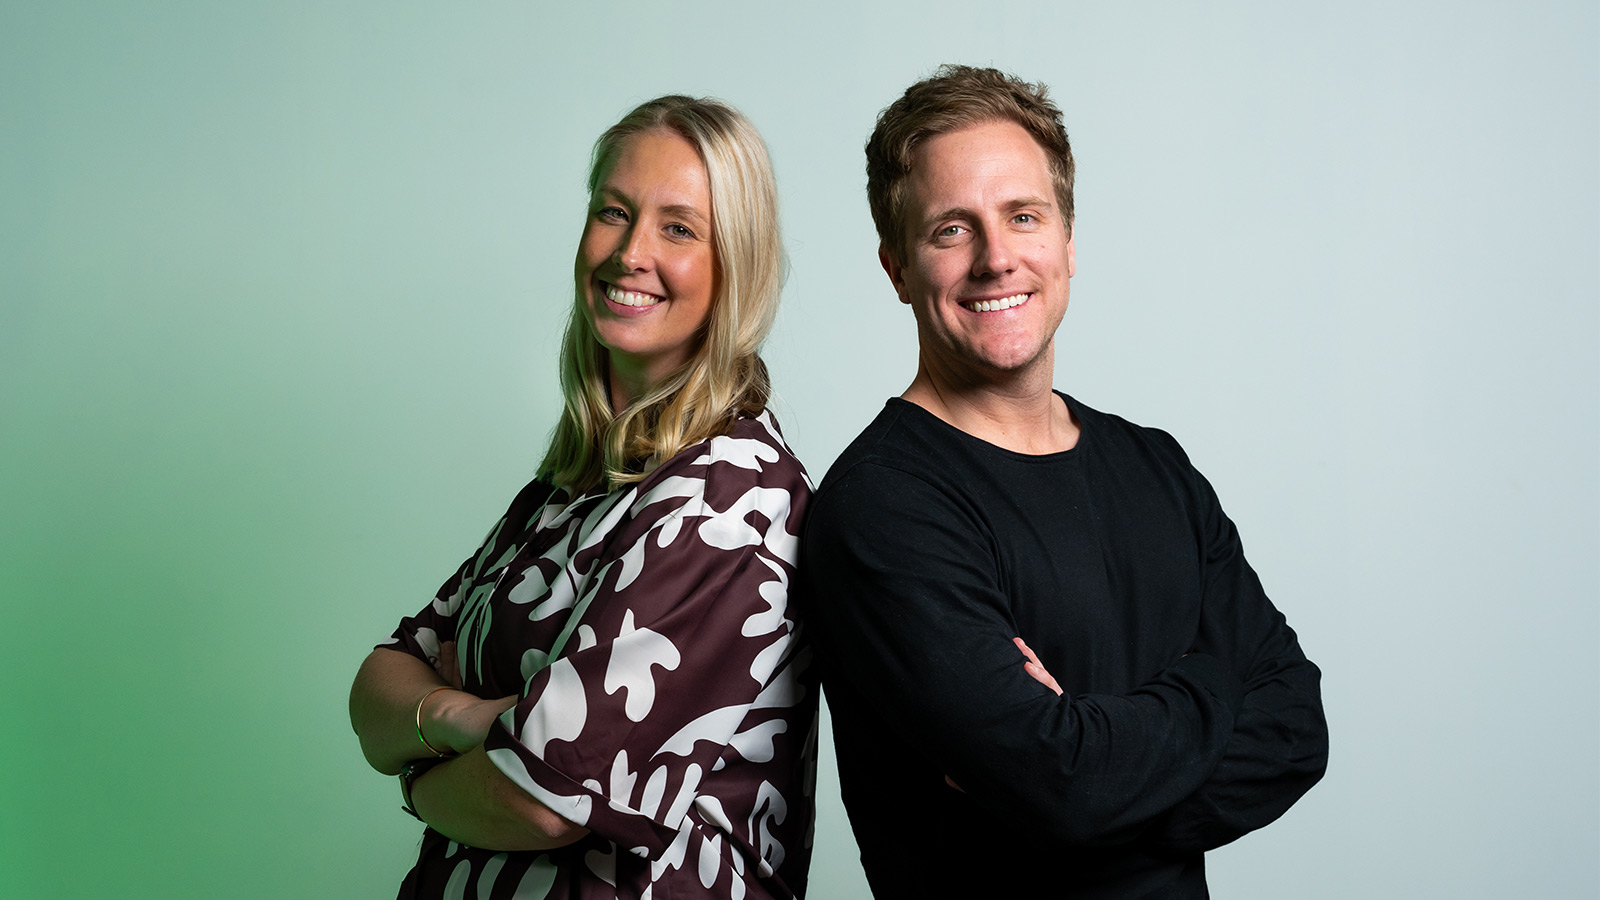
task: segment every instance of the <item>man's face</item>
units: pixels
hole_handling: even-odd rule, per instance
[[[904,264],[880,250],[880,258],[901,299],[912,306],[918,323],[922,366],[936,377],[959,384],[1003,381],[1044,368],[1048,380],[1054,334],[1068,306],[1069,280],[1075,271],[1074,245],[1057,203],[1047,157],[1035,140],[1019,124],[995,120],[931,138],[917,149],[907,191]]]

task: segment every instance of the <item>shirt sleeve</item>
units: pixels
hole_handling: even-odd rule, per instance
[[[467,558],[439,589],[430,603],[414,615],[403,618],[391,635],[375,646],[411,654],[440,671],[439,657],[442,643],[456,640],[459,613],[465,602],[476,593],[493,591],[496,575],[516,554],[518,526],[531,510],[544,503],[553,489],[546,483],[535,479],[520,491],[508,509],[490,530],[477,551]],[[440,672],[448,681],[459,682],[459,675]]]
[[[761,766],[793,766],[784,748],[805,738],[808,725],[790,721],[805,689],[797,674],[806,665],[788,603],[788,587],[796,565],[799,522],[810,489],[796,461],[724,436],[703,453],[690,450],[664,465],[611,513],[619,518],[600,541],[573,557],[583,582],[573,594],[573,636],[528,680],[520,701],[501,718],[485,742],[490,758],[505,775],[550,809],[631,851],[655,860],[668,852],[690,816],[745,839],[764,875],[780,862],[784,850],[763,837],[801,798],[783,797],[776,786],[790,783]],[[730,822],[717,797],[702,790],[706,782],[740,780],[751,795],[765,795],[750,822]]]
[[[1219,764],[1200,788],[1173,809],[1150,837],[1157,843],[1179,850],[1211,850],[1276,820],[1324,775],[1328,751],[1328,733],[1320,695],[1320,670],[1304,655],[1294,631],[1267,597],[1255,572],[1245,559],[1237,529],[1224,512],[1210,484],[1193,468],[1195,499],[1205,556],[1205,579],[1201,621],[1195,648],[1224,660],[1244,683],[1245,697]]]
[[[1012,639],[1019,633],[999,584],[990,547],[975,514],[919,476],[888,466],[862,462],[829,484],[813,505],[803,546],[809,605],[829,679],[844,678],[884,720],[885,732],[902,735],[988,812],[1029,832],[1071,844],[1129,841],[1201,786],[1231,736],[1242,686],[1219,659],[1193,652],[1126,695],[1081,694],[1058,697],[1025,673]]]

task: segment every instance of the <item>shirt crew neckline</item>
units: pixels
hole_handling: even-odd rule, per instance
[[[959,440],[1008,458],[1027,463],[1043,463],[1067,461],[1077,458],[1090,436],[1082,412],[1082,407],[1070,396],[1054,388],[1051,392],[1060,397],[1066,405],[1073,420],[1079,429],[1079,437],[1075,446],[1066,450],[1042,454],[1027,454],[1005,448],[971,434],[947,422],[922,406],[898,396],[892,396],[886,402],[886,406],[903,410],[908,409],[933,423],[936,428],[946,430]]]

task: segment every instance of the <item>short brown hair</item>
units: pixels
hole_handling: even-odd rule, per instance
[[[1073,190],[1075,167],[1060,109],[1048,97],[1047,88],[994,69],[947,64],[939,67],[933,75],[909,87],[901,97],[881,112],[866,148],[869,204],[882,247],[897,261],[905,262],[905,193],[917,146],[932,137],[995,120],[1014,122],[1030,133],[1047,155],[1058,204],[1069,235],[1074,221]]]

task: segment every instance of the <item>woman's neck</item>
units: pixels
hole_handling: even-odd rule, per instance
[[[642,367],[632,368],[625,366],[619,367],[615,361],[608,361],[608,387],[613,411],[618,413],[627,408],[636,400],[646,395],[656,382]]]

